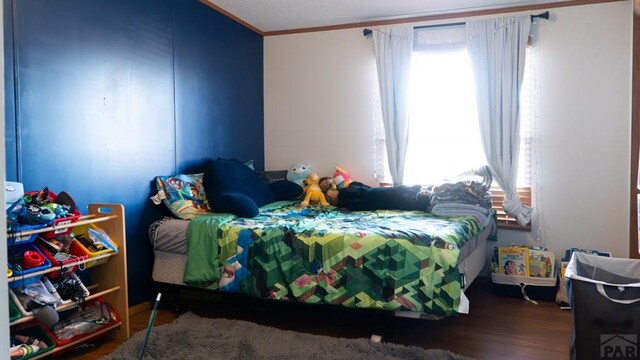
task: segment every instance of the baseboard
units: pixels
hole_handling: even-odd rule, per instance
[[[142,303],[129,307],[129,315],[130,317],[150,309],[152,308],[152,306],[151,302],[147,301]]]

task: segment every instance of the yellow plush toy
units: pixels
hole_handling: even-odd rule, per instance
[[[328,206],[330,205],[327,201],[319,185],[319,176],[315,173],[311,173],[305,180],[306,185],[305,190],[305,197],[303,202],[301,202],[301,206],[308,206],[310,202],[319,202],[323,206]]]

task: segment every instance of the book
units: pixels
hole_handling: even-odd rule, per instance
[[[543,277],[548,278],[555,277],[555,255],[553,252],[539,249],[529,249],[529,276],[534,277]]]
[[[525,247],[499,247],[498,254],[499,274],[512,275],[529,276],[529,249]]]

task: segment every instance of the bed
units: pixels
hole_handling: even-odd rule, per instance
[[[495,219],[483,225],[473,216],[442,217],[419,211],[380,210],[376,211],[339,211],[334,208],[311,207],[303,208],[292,202],[277,202],[260,208],[260,214],[254,218],[241,218],[228,214],[213,214],[200,216],[190,221],[166,218],[156,222],[150,227],[150,236],[155,255],[152,277],[155,282],[190,286],[226,292],[235,292],[257,297],[298,302],[331,304],[357,308],[369,308],[389,310],[400,316],[419,317],[452,317],[469,311],[469,303],[463,291],[485,267],[487,238],[495,235]]]

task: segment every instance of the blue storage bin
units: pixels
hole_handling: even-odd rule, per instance
[[[8,279],[19,279],[9,283],[9,287],[14,288],[21,287],[35,282],[40,278],[37,276],[21,279],[19,278],[35,272],[47,269],[51,267],[51,263],[41,251],[32,243],[23,243],[9,248],[8,255],[9,263],[15,266],[10,266],[14,274]],[[31,250],[40,254],[44,260],[44,264],[40,266],[26,269],[18,268],[16,265],[22,266],[22,258],[25,251]],[[15,262],[11,260],[16,259]]]
[[[46,224],[26,225],[16,224],[12,224],[12,228],[7,234],[7,242],[8,246],[23,244],[34,242],[38,234],[33,234],[24,236],[20,234],[27,231],[34,230],[43,228],[47,226]]]

